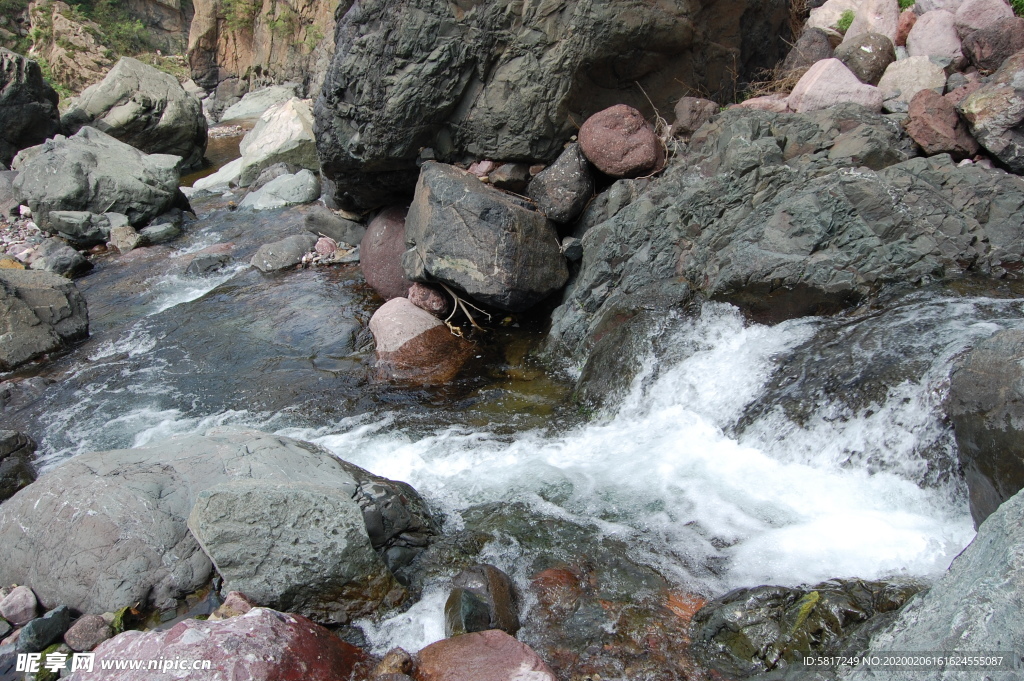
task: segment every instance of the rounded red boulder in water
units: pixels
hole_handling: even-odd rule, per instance
[[[665,164],[665,148],[654,129],[637,109],[623,104],[619,104],[594,114],[582,126],[579,133],[579,142],[586,158],[603,172],[614,177],[626,177],[646,175],[660,170]]]

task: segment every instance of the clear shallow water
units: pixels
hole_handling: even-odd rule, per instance
[[[676,318],[658,345],[668,349],[659,361],[651,357],[617,407],[586,423],[567,402],[568,377],[546,375],[523,354],[538,334],[506,339],[504,349],[484,349],[473,377],[449,389],[409,392],[369,381],[369,355],[362,330],[376,302],[353,267],[265,276],[239,265],[204,278],[184,275],[185,256],[216,242],[235,241],[240,263],[260,244],[297,230],[302,215],[295,212],[255,216],[222,213],[194,228],[183,242],[126,264],[110,263],[82,282],[94,319],[94,337],[47,371],[58,381],[34,405],[4,416],[39,439],[44,467],[88,450],[137,446],[222,425],[255,427],[319,443],[343,458],[384,476],[408,481],[446,516],[449,529],[460,528],[462,510],[486,502],[525,503],[535,511],[592,526],[631,545],[634,555],[689,591],[716,594],[737,586],[810,583],[836,577],[930,576],[942,571],[974,535],[949,429],[940,414],[954,358],[977,339],[1024,322],[1022,301],[918,292],[861,317],[795,320],[770,327],[746,323],[735,307],[709,302],[692,319]],[[413,651],[442,636],[443,587],[435,583],[409,612],[363,626],[377,651],[399,644]],[[526,583],[525,560],[515,546],[488,545],[486,557]]]

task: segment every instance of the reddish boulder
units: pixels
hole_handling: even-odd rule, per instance
[[[908,35],[913,28],[917,20],[918,16],[913,9],[907,9],[902,12],[899,17],[895,45],[898,47],[905,47]]]
[[[407,279],[402,264],[402,254],[406,251],[405,238],[405,230],[406,208],[390,208],[381,212],[369,225],[360,245],[360,263],[366,282],[386,300],[405,296],[413,282]]]
[[[371,318],[369,326],[376,343],[377,365],[379,378],[417,384],[435,384],[447,382],[454,377],[473,351],[473,345],[462,338],[455,336],[441,321],[405,298],[394,298],[377,310]]]
[[[923,14],[917,21],[907,37],[906,46],[910,57],[919,56],[948,58],[952,60],[953,68],[959,69],[966,61],[963,55],[961,42],[955,23],[954,14],[945,10],[936,10]]]
[[[38,601],[32,589],[27,586],[18,586],[0,601],[0,615],[17,627],[23,626],[36,617],[38,606]]]
[[[1017,17],[1002,17],[987,27],[974,31],[965,36],[962,44],[963,52],[972,65],[981,71],[991,72],[997,70],[1010,56],[1024,49],[1024,19]]]
[[[408,293],[408,298],[413,304],[437,317],[443,317],[448,314],[451,308],[447,296],[437,289],[429,285],[416,282],[410,287]]]
[[[653,128],[635,108],[623,104],[619,104],[594,114],[584,123],[579,132],[579,141],[585,157],[604,173],[614,177],[632,177],[650,174],[661,169],[665,162],[665,147]]]
[[[102,616],[91,614],[87,614],[78,619],[64,634],[64,642],[74,651],[90,651],[111,637],[113,633],[110,626]]]
[[[528,646],[502,631],[491,630],[482,632],[466,634],[434,643],[420,651],[416,677],[417,681],[521,681],[527,679],[531,681],[555,681],[556,677],[546,663]]]
[[[928,155],[948,153],[957,160],[973,156],[979,149],[979,145],[969,132],[966,123],[959,116],[954,102],[932,90],[922,90],[915,95],[909,105],[909,118],[906,127],[908,133]]]
[[[958,8],[955,15],[956,26],[961,37],[966,37],[970,32],[982,29],[992,25],[1001,18],[1011,18],[1015,15],[1006,0],[966,0]]]
[[[204,681],[347,681],[356,674],[365,674],[371,660],[362,650],[342,641],[329,631],[298,615],[286,614],[263,608],[255,608],[246,614],[223,621],[186,620],[165,631],[128,631],[98,646],[92,672],[77,672],[68,677],[74,681],[149,681],[158,677]],[[130,670],[104,671],[101,665],[105,660],[162,660],[188,662],[211,661],[208,669],[167,670],[162,674],[147,670]]]

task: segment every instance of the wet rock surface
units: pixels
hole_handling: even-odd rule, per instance
[[[415,305],[406,298],[398,297],[389,301],[378,309],[370,320],[369,327],[376,343],[377,373],[380,378],[415,384],[433,384],[444,383],[452,379],[462,367],[473,351],[472,343],[453,334],[451,330],[432,314]]]
[[[494,630],[467,634],[432,644],[419,652],[415,680],[420,681],[512,681],[526,677],[536,681],[555,681],[556,677],[547,665],[530,647],[501,631]]]

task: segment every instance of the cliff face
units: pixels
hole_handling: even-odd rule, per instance
[[[149,32],[149,36],[156,47],[180,54],[187,45],[189,27],[194,11],[192,0],[128,0],[125,7],[131,15],[141,20],[146,26]]]
[[[298,83],[303,96],[316,96],[334,52],[335,11],[339,0],[194,0],[195,12],[190,29],[188,54],[193,78],[199,85],[223,98],[237,96],[257,87],[289,81]],[[352,0],[342,0],[342,13]]]

